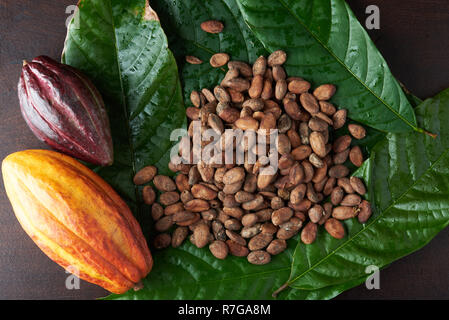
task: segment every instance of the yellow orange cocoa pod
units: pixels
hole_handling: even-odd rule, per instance
[[[3,160],[2,169],[5,188],[17,218],[25,231],[45,254],[68,271],[76,270],[79,277],[85,280],[96,284],[114,293],[122,293],[139,286],[141,281],[151,270],[153,263],[152,257],[140,227],[126,204],[106,182],[95,173],[71,157],[53,151],[43,150],[28,150],[10,154]]]

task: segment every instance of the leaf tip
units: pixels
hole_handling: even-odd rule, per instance
[[[143,17],[144,20],[149,21],[160,21],[158,16],[156,12],[150,7],[149,0],[146,0],[144,16]]]

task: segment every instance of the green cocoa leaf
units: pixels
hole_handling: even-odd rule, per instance
[[[394,78],[385,61],[344,0],[269,0],[265,1],[253,0],[236,0],[248,25],[269,51],[281,49],[287,52],[288,56],[286,67],[288,73],[300,76],[312,82],[314,86],[325,83],[337,84],[337,92],[332,100],[341,107],[347,108],[351,119],[385,132],[398,132],[418,130],[413,110],[399,84]]]
[[[311,245],[298,244],[292,263],[292,268],[288,283],[293,288],[308,290],[315,290],[342,283],[363,276],[367,266],[373,265],[380,268],[424,246],[440,231],[449,224],[449,129],[446,124],[449,120],[449,88],[436,96],[423,102],[416,110],[418,124],[436,134],[436,138],[418,133],[389,134],[373,148],[371,157],[356,174],[368,182],[368,197],[373,207],[373,216],[365,225],[361,225],[353,219],[345,221],[348,236],[341,240],[332,239],[326,232],[321,230],[316,242]]]
[[[91,78],[102,94],[109,112],[114,145],[114,163],[111,167],[98,168],[97,172],[125,197],[133,208],[139,200],[137,189],[132,182],[133,174],[145,165],[153,164],[158,166],[160,172],[167,173],[169,151],[173,144],[170,140],[170,134],[174,128],[182,127],[185,122],[185,111],[176,62],[168,47],[166,37],[155,14],[144,0],[81,0],[79,4],[79,10],[70,24],[62,57],[62,62],[80,69]]]

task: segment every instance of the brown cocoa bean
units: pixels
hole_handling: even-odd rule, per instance
[[[318,155],[318,156],[322,158],[326,156],[327,152],[326,151],[326,143],[325,138],[321,132],[317,132],[315,131],[311,133],[309,137],[310,145],[314,153]]]
[[[314,90],[313,95],[319,100],[328,100],[335,94],[336,88],[334,85],[330,84],[325,84],[321,85]]]
[[[269,244],[266,250],[269,254],[274,255],[276,255],[282,252],[287,248],[287,244],[285,240],[277,239],[275,239]]]
[[[341,164],[345,163],[348,158],[349,152],[350,152],[349,148],[345,150],[338,153],[335,153],[333,156],[333,163],[336,164]]]
[[[185,59],[187,63],[195,65],[198,65],[203,63],[203,61],[197,57],[193,56],[186,56]]]
[[[363,154],[360,147],[359,146],[356,146],[352,147],[349,153],[349,158],[352,164],[353,163],[355,166],[360,167],[363,163]]]
[[[217,215],[217,213],[215,209],[209,209],[209,210],[201,212],[201,215],[204,220],[212,221],[212,220],[216,219]]]
[[[238,207],[228,208],[230,207],[224,207],[223,210],[224,213],[235,218],[240,220],[242,217],[244,213],[242,209]]]
[[[165,215],[172,215],[176,213],[184,210],[184,206],[183,203],[177,202],[179,203],[172,204],[165,207],[164,212]]]
[[[223,241],[225,241],[227,238],[223,224],[219,221],[212,221],[211,226],[212,231],[214,236],[216,240]]]
[[[212,254],[213,255],[218,259],[224,260],[227,256],[229,251],[228,247],[224,241],[215,240],[209,245],[209,249]]]
[[[308,214],[310,219],[313,223],[318,223],[323,216],[324,214],[324,210],[322,206],[317,204],[308,210]]]
[[[169,246],[170,246],[171,241],[171,237],[169,234],[165,233],[161,233],[156,236],[153,241],[153,246],[154,244],[155,249],[163,249],[168,247]]]
[[[338,153],[348,149],[351,143],[352,139],[349,135],[343,135],[345,136],[341,136],[336,139],[333,144],[333,151],[336,153]]]
[[[144,184],[151,181],[155,176],[157,172],[157,168],[153,166],[146,166],[138,171],[135,175],[133,179],[134,184],[139,185]]]
[[[248,245],[248,247],[250,251],[260,250],[268,246],[273,239],[273,235],[268,233],[260,233],[249,240]]]
[[[232,89],[238,92],[240,92],[247,91],[250,87],[250,83],[247,79],[241,78],[235,78],[228,80],[222,84],[224,86]]]
[[[336,182],[336,178],[330,177],[326,182],[323,189],[323,193],[325,196],[329,196],[332,192],[335,186]]]
[[[151,186],[145,186],[142,191],[142,196],[144,203],[148,205],[152,205],[155,201],[156,197],[156,194],[154,190]]]
[[[255,119],[252,117],[247,117],[249,116],[241,118],[240,118],[235,121],[234,124],[236,127],[237,128],[246,131],[246,130],[250,130],[257,131],[259,127],[259,122]]]
[[[226,243],[229,249],[229,253],[232,255],[240,257],[244,257],[248,255],[249,251],[250,250],[246,247],[235,242],[231,240],[227,240]]]
[[[334,105],[326,101],[319,101],[320,109],[323,113],[329,116],[331,116],[336,113],[336,109]]]
[[[363,200],[361,204],[358,207],[358,212],[359,210],[358,217],[358,221],[363,224],[367,222],[371,216],[372,215],[372,211],[371,206],[369,202],[365,200]]]
[[[360,204],[362,199],[361,198],[359,195],[353,194],[347,194],[343,199],[340,204],[342,206],[347,206],[351,207],[356,206]]]
[[[186,110],[186,116],[191,120],[198,120],[200,116],[200,109],[196,107],[188,107]]]
[[[293,211],[292,209],[288,207],[286,207],[273,211],[271,219],[273,224],[276,226],[277,226],[289,220],[293,215]]]
[[[291,151],[291,156],[292,154],[293,159],[298,160],[300,161],[308,158],[312,152],[312,148],[310,146],[306,145],[302,145],[296,148]]]
[[[210,239],[209,237],[210,235],[209,227],[205,224],[200,224],[194,229],[193,233],[195,240],[195,244],[198,248],[202,248],[207,245]]]
[[[271,257],[270,254],[265,251],[261,250],[256,250],[258,251],[253,251],[248,254],[247,259],[249,263],[257,265],[264,265],[270,262],[271,261]]]
[[[165,206],[171,205],[177,203],[180,199],[179,193],[174,191],[170,192],[166,192],[161,194],[159,200],[160,203]]]
[[[248,90],[248,94],[250,97],[251,98],[258,98],[261,96],[264,85],[264,80],[263,75],[255,75],[252,80],[250,88]]]
[[[350,183],[350,179],[345,177],[341,178],[340,177],[337,181],[337,185],[341,187],[345,192],[349,194],[354,193],[354,189],[352,187]]]
[[[171,243],[172,247],[176,248],[180,246],[188,236],[188,228],[186,227],[177,227],[174,231],[172,236]]]
[[[223,123],[221,119],[218,115],[211,113],[210,113],[207,121],[208,125],[218,134],[222,134],[224,131],[224,127]]]
[[[225,231],[229,239],[235,242],[240,245],[246,246],[246,241],[243,237],[236,233],[228,229],[228,230]]]
[[[329,173],[328,173],[330,177],[338,178],[342,178],[345,177],[349,174],[349,170],[346,166],[342,165],[335,165],[329,169]]]
[[[158,203],[154,203],[151,208],[151,214],[154,221],[156,221],[160,219],[163,215],[164,214],[164,210],[162,206]]]
[[[228,62],[228,68],[230,69],[234,68],[237,69],[242,76],[247,78],[253,76],[252,71],[252,69],[250,65],[244,62],[240,61],[232,61]]]
[[[344,196],[344,192],[342,188],[340,187],[335,187],[331,193],[330,198],[333,205],[339,205],[342,200]]]
[[[339,220],[344,220],[348,219],[353,218],[356,216],[357,216],[358,212],[355,207],[337,206],[339,207],[335,207],[332,212],[332,217]]]
[[[309,88],[310,90],[311,85],[310,83],[304,80],[293,80],[288,83],[288,90],[293,93],[296,94],[302,94],[308,92]]]
[[[350,133],[354,138],[359,140],[365,138],[366,134],[366,130],[360,125],[356,124],[349,124],[348,127],[348,129]]]
[[[321,119],[320,119],[316,117],[312,117],[309,121],[308,124],[309,128],[313,131],[324,131],[328,129],[328,123],[327,123]]]
[[[317,224],[313,223],[314,222],[310,222],[306,224],[301,233],[301,241],[305,244],[310,244],[314,242],[316,238],[317,234]]]
[[[241,236],[244,238],[251,238],[258,234],[261,230],[261,225],[258,223],[253,226],[249,227],[244,227],[241,231]]]
[[[315,97],[311,94],[306,92],[307,93],[302,93],[300,96],[300,100],[301,104],[306,111],[313,115],[319,112],[319,106],[318,102]]]
[[[264,201],[264,199],[262,195],[258,194],[254,199],[244,203],[241,205],[243,209],[248,211],[253,210],[254,210],[260,206]]]
[[[250,214],[245,214],[242,218],[242,225],[246,227],[250,227],[255,225],[258,221],[258,217],[257,215],[253,213],[248,213]]]
[[[178,174],[175,179],[176,187],[177,185],[178,190],[182,193],[183,191],[190,190],[190,186],[188,176],[184,174]]]
[[[268,65],[272,67],[276,65],[280,65],[284,64],[287,58],[287,54],[283,51],[282,50],[278,50],[276,51],[275,51],[269,55],[267,61]]]
[[[333,207],[331,203],[327,202],[328,203],[324,203],[323,207],[324,211],[324,214],[318,223],[319,225],[323,225],[330,217],[331,216]]]
[[[240,190],[242,189],[243,182],[241,181],[231,184],[225,184],[223,188],[223,192],[226,194],[234,194]]]
[[[165,216],[156,221],[155,226],[156,231],[161,232],[162,232],[166,231],[172,227],[173,223],[172,217],[170,216]]]
[[[176,189],[176,185],[172,179],[170,177],[161,175],[156,175],[153,180],[153,182],[155,186],[159,191],[164,192],[175,191]]]
[[[261,233],[275,234],[278,230],[278,227],[274,226],[270,221],[266,221],[261,227]]]
[[[254,63],[252,69],[254,77],[258,75],[263,76],[265,74],[267,66],[267,61],[265,57],[263,56],[259,56]]]
[[[325,223],[324,226],[326,231],[333,237],[337,239],[341,239],[344,238],[345,234],[345,230],[343,224],[338,220],[333,218],[329,218]]]
[[[192,186],[191,191],[192,194],[195,198],[205,200],[212,200],[216,198],[217,196],[217,192],[206,186],[201,184],[196,184]]]
[[[181,202],[185,204],[186,203],[194,199],[194,198],[190,191],[186,190],[182,192],[180,196]]]
[[[307,188],[306,184],[300,184],[297,186],[291,191],[290,196],[290,201],[294,204],[298,204],[303,200],[307,190]]]
[[[346,122],[347,114],[347,110],[345,109],[340,109],[334,113],[332,118],[333,122],[333,126],[335,130],[337,130],[344,126],[344,125]]]
[[[209,203],[207,201],[200,199],[193,199],[185,204],[184,206],[185,210],[187,210],[193,212],[200,212],[208,210],[210,207]]]
[[[212,55],[212,57],[210,59],[210,64],[211,66],[216,68],[221,67],[227,64],[230,58],[230,57],[228,54],[224,53],[219,53]]]
[[[278,100],[282,100],[287,92],[287,84],[285,80],[280,80],[276,82],[275,89],[275,98]]]
[[[221,33],[224,27],[223,23],[219,21],[215,20],[210,20],[202,22],[200,26],[202,30],[208,33],[212,33],[216,34],[217,33]]]
[[[301,118],[301,111],[299,106],[295,101],[291,100],[290,100],[285,103],[284,104],[284,109],[287,114],[294,120],[300,120]]]
[[[271,218],[273,210],[271,209],[264,209],[256,212],[256,214],[258,217],[258,221],[261,222],[265,222],[271,220]]]
[[[365,195],[366,194],[366,190],[365,186],[363,182],[360,178],[356,177],[352,176],[354,177],[350,177],[350,184],[354,190],[356,192],[361,195]]]

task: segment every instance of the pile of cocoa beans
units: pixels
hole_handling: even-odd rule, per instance
[[[228,254],[246,258],[251,264],[265,264],[271,261],[271,257],[287,249],[287,240],[300,233],[300,239],[306,245],[315,242],[320,224],[333,238],[342,239],[345,235],[343,220],[357,217],[360,223],[365,223],[371,215],[371,205],[361,197],[367,192],[363,181],[356,177],[350,177],[350,169],[345,165],[350,163],[359,168],[363,162],[363,155],[359,146],[351,146],[353,139],[363,139],[366,135],[365,129],[357,124],[346,125],[347,109],[338,109],[328,101],[335,93],[336,87],[331,84],[323,84],[312,90],[310,82],[298,77],[287,77],[283,66],[288,56],[282,51],[275,51],[267,58],[261,56],[252,65],[239,61],[229,61],[228,54],[220,53],[211,58],[211,63],[215,68],[227,64],[228,70],[221,83],[212,90],[206,88],[192,92],[190,98],[192,105],[186,111],[189,122],[188,135],[181,140],[179,153],[184,161],[176,164],[172,161],[169,166],[171,170],[177,173],[176,178],[158,175],[155,167],[145,167],[135,175],[134,182],[139,185],[151,182],[160,193],[159,198],[151,185],[143,187],[143,199],[151,208],[157,234],[153,243],[156,248],[179,247],[187,237],[198,248],[209,246],[210,251],[217,259],[225,259]],[[276,150],[277,161],[274,172],[262,174],[269,165],[267,159],[273,155],[268,136],[263,142],[267,148],[260,148],[260,143],[246,139],[226,141],[226,129],[277,131]],[[240,145],[245,152],[244,163],[237,163],[235,155],[230,163],[194,161],[195,153],[201,153],[210,143],[215,143],[214,149],[224,153],[222,148],[230,145],[235,150]],[[199,149],[192,148],[193,127],[196,122],[203,132],[210,128],[220,136],[218,141],[201,140]],[[259,157],[255,163],[247,163],[249,151]],[[338,134],[337,130],[346,126],[350,134]]]

